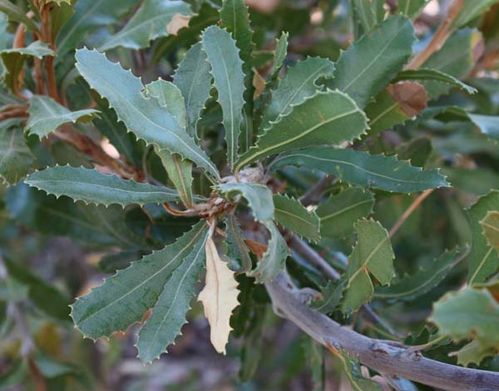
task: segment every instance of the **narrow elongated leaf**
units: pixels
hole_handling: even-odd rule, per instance
[[[210,66],[208,62],[206,54],[202,49],[201,43],[197,43],[188,50],[184,58],[180,63],[174,75],[174,83],[181,91],[185,101],[187,120],[187,132],[193,137],[197,137],[197,124],[202,110],[206,102],[210,95],[210,91],[212,83],[212,77],[210,73]]]
[[[387,231],[383,228],[381,224],[373,220],[361,220],[355,224],[355,229],[357,233],[357,242],[349,258],[349,263],[345,278],[347,282],[345,295],[342,304],[342,310],[348,313],[357,310],[361,305],[370,301],[374,293],[374,289],[370,274],[381,284],[385,285],[389,284],[394,274],[393,261],[395,257],[392,249]]]
[[[499,191],[494,190],[482,197],[470,208],[468,213],[472,236],[472,245],[470,254],[468,260],[468,283],[471,285],[484,282],[499,269],[499,254],[492,247],[488,245],[487,241],[482,231],[482,227],[480,223],[487,215],[488,211],[495,211],[499,210]]]
[[[112,0],[78,0],[74,6],[74,14],[61,29],[57,37],[57,59],[63,59],[67,53],[84,44],[91,33],[99,30],[103,27],[108,27],[118,22],[123,14],[131,10],[137,2],[134,0],[122,0],[118,1]]]
[[[412,275],[404,277],[389,287],[376,287],[374,297],[376,298],[390,300],[412,300],[429,292],[440,284],[454,267],[459,262],[463,259],[462,250],[458,248],[451,251],[447,251],[437,258],[433,262],[429,267],[420,270]]]
[[[283,116],[289,114],[293,107],[303,102],[308,98],[314,95],[320,87],[316,84],[319,78],[329,78],[333,77],[335,67],[333,63],[327,59],[316,57],[312,57],[296,63],[293,67],[289,68],[285,76],[280,82],[276,90],[272,92],[272,98],[264,113],[263,119],[260,128],[260,133],[264,133],[269,126],[271,121],[276,121],[279,116]],[[279,49],[285,57],[287,45],[287,38],[281,45],[282,47],[286,43],[285,47]],[[282,59],[275,59],[281,62],[276,64],[279,68],[282,66]],[[280,52],[275,54],[281,56]]]
[[[457,356],[461,356],[460,361],[470,362],[479,361],[486,355],[495,354],[499,349],[499,336],[497,332],[497,324],[499,324],[499,305],[490,292],[486,289],[476,289],[468,288],[457,292],[449,293],[433,305],[433,311],[430,321],[434,322],[439,328],[440,334],[449,336],[456,341],[471,339],[476,344],[471,346],[467,345],[459,352]],[[473,347],[473,353],[466,351]]]
[[[192,251],[193,247],[206,235],[208,228],[205,222],[200,222],[190,231],[180,238],[176,242],[133,263],[127,268],[119,271],[100,286],[94,289],[88,294],[80,298],[73,304],[71,315],[78,329],[86,336],[94,339],[110,335],[113,331],[124,330],[133,323],[139,321],[147,309],[151,308],[156,303],[159,296],[163,290],[166,282],[177,268]]]
[[[453,25],[457,28],[463,26],[477,17],[482,14],[494,4],[498,3],[498,0],[476,0],[471,2],[464,1],[461,10],[460,8],[459,16],[454,20]]]
[[[347,377],[349,382],[352,387],[351,389],[355,391],[382,391],[383,389],[380,384],[377,383],[364,377],[361,370],[359,362],[355,358],[351,356],[346,352],[335,349],[333,349],[332,352],[335,357],[340,361],[343,371]]]
[[[336,149],[328,147],[315,147],[288,153],[277,158],[272,165],[274,169],[290,165],[305,166],[309,168],[317,169],[331,175],[335,175],[343,181],[359,186],[395,192],[411,193],[433,188],[445,187],[449,185],[443,176],[435,169],[423,170],[419,167],[413,167],[408,162],[397,160],[394,156],[372,155],[364,152],[347,149]]]
[[[362,135],[367,128],[367,120],[365,115],[349,97],[340,91],[331,91],[317,92],[314,96],[295,106],[289,114],[279,117],[278,121],[272,123],[265,133],[259,136],[256,146],[251,148],[248,152],[241,157],[237,164],[238,169],[250,163],[284,151],[315,145],[331,145],[338,144],[344,141],[350,141]]]
[[[210,325],[210,340],[217,352],[225,354],[226,347],[231,329],[230,324],[230,319],[233,311],[239,304],[237,298],[239,293],[234,275],[227,265],[220,257],[211,235],[206,242],[206,281],[205,286],[199,294],[198,300],[203,303],[204,311]]]
[[[99,111],[91,109],[80,110],[72,112],[49,97],[45,96],[34,96],[30,99],[29,118],[25,130],[32,134],[35,134],[41,138],[45,137],[56,130],[61,125],[67,123],[75,123],[79,121],[85,121],[90,119]]]
[[[28,173],[34,160],[34,157],[25,142],[24,135],[22,130],[18,121],[11,121],[7,120],[0,122],[0,181],[5,181],[9,184],[15,184]]]
[[[179,197],[177,192],[165,187],[136,182],[132,180],[125,180],[117,176],[102,174],[95,170],[81,167],[77,168],[66,166],[57,166],[34,172],[24,182],[57,197],[62,195],[85,202],[105,205],[118,204],[123,206],[131,204],[162,203],[169,201],[176,201]]]
[[[477,92],[475,88],[468,85],[462,82],[456,78],[451,75],[445,73],[438,70],[434,69],[421,68],[416,70],[405,70],[399,73],[393,82],[404,80],[430,80],[450,85],[450,86],[459,88],[463,90],[469,94],[473,94]]]
[[[342,237],[349,234],[353,231],[353,226],[355,222],[361,218],[366,217],[371,213],[373,208],[375,199],[372,193],[358,188],[349,188],[331,197],[317,208],[317,213],[320,219],[320,229],[321,235],[325,237],[336,238]]]
[[[192,183],[193,179],[192,174],[192,163],[176,154],[173,154],[166,150],[161,150],[157,152],[167,172],[168,176],[173,183],[178,192],[181,199],[185,206],[189,207],[193,204]],[[180,90],[172,83],[160,79],[149,84],[145,87],[148,94],[156,99],[176,120],[179,125],[184,129],[187,125],[186,111],[184,99]]]
[[[332,82],[332,86],[348,94],[362,108],[368,103],[369,99],[381,91],[402,68],[412,53],[412,45],[415,39],[411,23],[406,18],[399,16],[391,16],[344,51],[336,64],[335,78]]]
[[[116,112],[120,121],[124,122],[128,129],[145,142],[156,147],[158,151],[167,150],[172,153],[177,153],[204,168],[215,178],[219,177],[217,169],[204,152],[197,146],[192,138],[178,124],[174,117],[164,110],[159,103],[152,99],[147,99],[141,92],[143,88],[141,81],[128,71],[126,71],[118,64],[110,62],[103,54],[85,49],[77,50],[77,68],[90,86],[107,99]]]
[[[227,183],[218,185],[218,189],[229,197],[233,198],[240,193],[247,201],[249,206],[252,211],[253,215],[257,221],[262,222],[270,221],[274,219],[274,212],[275,210],[273,202],[272,193],[269,188],[263,185],[254,183]]]
[[[276,41],[276,45],[274,53],[274,60],[272,65],[272,69],[270,75],[271,75],[271,79],[275,77],[282,67],[286,58],[287,53],[289,33],[285,32],[282,32],[280,37]]]
[[[296,233],[301,236],[313,241],[317,241],[320,240],[320,222],[319,218],[315,212],[310,212],[297,200],[284,195],[274,195],[273,198],[275,209],[275,218],[278,223],[284,227]]]
[[[420,12],[429,1],[430,0],[398,0],[398,12],[401,14],[410,18],[414,18],[418,16]]]
[[[499,251],[499,209],[494,211],[488,211],[486,216],[480,222],[484,234],[487,240],[488,244],[496,250]]]
[[[204,31],[202,38],[203,49],[206,53],[210,64],[215,86],[218,93],[218,100],[222,108],[223,114],[223,123],[225,131],[225,138],[227,145],[227,159],[230,167],[232,168],[238,156],[239,137],[243,116],[242,110],[244,105],[244,77],[242,61],[239,56],[239,50],[230,34],[227,31],[215,26],[211,26]]]
[[[131,49],[139,49],[148,47],[151,41],[159,37],[167,36],[171,32],[176,33],[176,28],[168,26],[176,18],[187,17],[191,15],[191,11],[190,7],[186,2],[173,0],[168,1],[160,0],[144,0],[139,9],[135,12],[133,16],[121,30],[109,38],[100,48],[101,51],[106,51],[120,46]]]
[[[12,2],[8,0],[0,0],[0,11],[8,16],[11,21],[19,22],[24,24],[29,30],[37,32],[38,28],[35,22],[27,16],[25,12],[19,7]]]
[[[207,238],[207,234],[193,245],[192,250],[184,259],[181,264],[172,274],[166,283],[153,309],[152,315],[146,322],[139,333],[137,344],[139,358],[144,362],[150,362],[160,356],[170,344],[174,343],[175,339],[180,333],[182,327],[187,321],[185,317],[186,313],[190,308],[190,303],[195,294],[196,284],[205,259],[205,245]]]

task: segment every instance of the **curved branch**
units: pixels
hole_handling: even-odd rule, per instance
[[[317,342],[327,347],[344,350],[356,357],[363,364],[384,374],[398,376],[444,390],[481,391],[499,390],[499,373],[466,368],[443,363],[423,357],[420,353],[405,346],[367,337],[340,325],[326,316],[302,303],[297,294],[298,290],[291,285],[286,275],[281,273],[272,282],[265,284],[274,306],[281,314],[294,323]]]

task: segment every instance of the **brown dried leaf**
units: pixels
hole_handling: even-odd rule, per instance
[[[420,112],[427,107],[428,97],[426,90],[422,85],[416,82],[406,81],[390,85],[386,88],[388,92],[395,101],[398,102],[400,107],[404,113],[410,117],[414,117]]]

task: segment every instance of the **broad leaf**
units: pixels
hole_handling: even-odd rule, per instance
[[[81,167],[77,168],[66,166],[57,166],[35,172],[25,179],[25,183],[58,197],[62,195],[88,203],[107,205],[116,204],[124,206],[131,204],[161,203],[178,200],[178,193],[171,189],[165,187],[136,182],[132,180],[125,180],[117,176],[103,174],[95,170]]]
[[[416,70],[405,70],[399,73],[393,81],[394,82],[405,80],[415,80],[426,81],[430,80],[450,85],[450,86],[459,88],[468,93],[469,94],[473,94],[477,92],[476,88],[470,86],[462,82],[456,78],[450,75],[440,71],[436,69],[421,68]]]
[[[174,76],[174,83],[181,91],[185,101],[187,120],[187,132],[193,137],[197,137],[197,123],[206,102],[210,95],[210,91],[212,83],[212,77],[210,73],[210,66],[207,60],[206,54],[202,49],[201,43],[197,43],[190,48],[183,59],[178,66]]]
[[[100,286],[94,289],[88,294],[80,298],[73,304],[71,315],[78,329],[86,336],[94,339],[104,336],[109,336],[112,332],[124,330],[129,326],[142,318],[146,310],[154,306],[163,290],[166,283],[173,273],[192,252],[193,247],[206,236],[208,228],[205,222],[200,222],[191,230],[172,244],[159,251],[154,252],[133,263],[127,268],[119,271],[113,276],[109,278]]]
[[[284,195],[274,195],[273,200],[275,208],[275,219],[279,224],[303,237],[316,242],[320,240],[320,219],[314,211],[309,212],[298,200]]]
[[[118,1],[112,0],[78,0],[74,6],[74,14],[61,29],[57,37],[57,61],[66,58],[65,54],[84,44],[92,33],[108,27],[117,23],[125,13],[129,11],[137,4],[136,0],[122,0]]]
[[[353,357],[349,355],[345,352],[333,348],[332,352],[335,357],[340,361],[342,369],[348,380],[352,388],[351,389],[355,391],[382,391],[383,389],[380,384],[377,383],[364,377],[361,370],[359,362]]]
[[[381,224],[373,220],[361,220],[355,224],[355,228],[357,235],[357,242],[349,258],[349,265],[345,276],[346,284],[346,290],[342,305],[342,311],[348,313],[355,311],[362,305],[369,302],[372,298],[374,293],[374,287],[371,279],[371,275],[382,285],[388,285],[395,273],[393,266],[394,255],[388,234]]]
[[[364,152],[348,149],[336,149],[328,147],[315,147],[288,153],[277,158],[272,164],[274,169],[290,165],[304,166],[322,171],[328,174],[337,176],[341,180],[354,185],[371,188],[375,188],[387,191],[409,193],[416,192],[432,188],[446,187],[448,184],[443,176],[435,169],[423,170],[419,167],[413,167],[407,162],[399,160],[393,156],[373,155]]]
[[[38,137],[43,138],[53,132],[61,125],[68,123],[75,123],[79,121],[86,121],[92,118],[99,111],[91,109],[80,110],[72,112],[49,97],[45,96],[34,96],[30,99],[29,118],[25,130],[32,134],[36,134]]]
[[[392,16],[354,43],[345,51],[341,55],[336,65],[335,78],[332,82],[332,86],[346,93],[362,108],[368,103],[369,99],[381,91],[396,74],[402,69],[412,52],[412,45],[415,38],[411,23],[406,18],[399,16]]]
[[[131,49],[139,49],[148,47],[151,41],[157,38],[166,36],[171,33],[175,34],[178,29],[178,19],[183,19],[188,18],[191,14],[190,6],[186,2],[174,0],[167,1],[161,0],[144,0],[140,7],[122,29],[111,37],[100,47],[100,51],[106,51],[120,46]],[[180,27],[184,24],[180,22]]]
[[[350,141],[361,136],[367,128],[367,120],[365,115],[349,97],[342,92],[329,90],[325,92],[318,92],[312,97],[297,106],[293,106],[292,110],[289,114],[282,116],[268,128],[264,134],[260,135],[255,146],[242,156],[237,164],[237,170],[250,163],[284,151],[315,145],[331,145],[338,144],[344,141]]]
[[[215,244],[211,236],[207,240],[205,248],[206,252],[206,281],[205,286],[199,294],[198,299],[203,303],[204,311],[210,325],[210,339],[212,344],[217,352],[225,354],[226,348],[231,330],[230,323],[230,319],[233,311],[239,304],[237,298],[239,293],[234,274],[220,257]]]
[[[413,300],[429,292],[440,284],[447,276],[457,263],[463,259],[463,251],[458,248],[451,251],[447,251],[433,261],[431,265],[424,269],[421,269],[415,273],[409,276],[405,276],[389,287],[379,287],[375,289],[374,297],[379,299],[394,300]]]
[[[280,116],[284,116],[288,114],[293,110],[293,106],[301,104],[308,98],[314,95],[320,87],[316,83],[321,78],[332,78],[335,67],[333,63],[327,59],[316,57],[311,57],[295,64],[293,67],[289,68],[285,76],[280,82],[276,90],[272,91],[272,98],[268,106],[265,110],[262,122],[260,126],[260,133],[264,133],[266,129],[270,127],[272,121],[276,121]],[[283,53],[276,53],[276,56],[286,56],[287,36],[286,40],[281,44],[282,48],[277,47]],[[277,58],[274,73],[282,66],[282,59]]]
[[[499,191],[493,190],[481,198],[470,208],[468,213],[472,236],[472,245],[470,254],[468,260],[468,283],[471,285],[484,282],[499,269],[499,254],[492,247],[488,245],[487,241],[482,231],[482,227],[480,223],[487,215],[488,211],[495,211],[499,210]]]
[[[0,123],[0,182],[5,181],[10,184],[16,183],[28,173],[35,158],[26,144],[22,129],[17,120],[5,120]]]
[[[482,133],[495,140],[499,140],[499,116],[495,116],[474,114],[468,114],[469,119],[479,128]]]
[[[349,234],[353,231],[353,226],[356,221],[367,216],[372,212],[375,200],[372,193],[358,188],[350,188],[330,197],[327,201],[319,205],[317,212],[320,219],[320,231],[322,236],[332,238],[339,238]]]
[[[484,219],[481,220],[480,223],[482,227],[483,233],[487,240],[488,244],[496,250],[499,251],[499,209],[494,211],[488,211]]]
[[[225,217],[225,231],[227,236],[226,240],[227,248],[227,256],[231,262],[230,267],[234,270],[245,272],[251,271],[252,266],[252,262],[250,257],[248,248],[244,242],[244,238],[236,217],[232,213]]]
[[[434,322],[439,328],[440,334],[448,336],[457,341],[472,339],[476,345],[472,346],[467,345],[457,354],[463,356],[460,361],[471,362],[477,361],[477,365],[486,354],[495,353],[499,350],[499,335],[497,332],[497,326],[499,323],[499,305],[489,291],[485,289],[476,289],[468,288],[457,292],[449,293],[433,305],[433,311],[430,321]],[[473,348],[473,354],[468,350]]]
[[[116,111],[119,120],[124,122],[128,129],[134,133],[138,138],[155,147],[158,151],[167,150],[172,153],[177,153],[206,169],[215,178],[219,177],[217,169],[204,152],[197,146],[192,138],[178,124],[174,117],[164,110],[159,103],[152,99],[148,99],[142,94],[143,86],[140,80],[124,69],[118,64],[110,62],[103,54],[93,51],[83,49],[76,52],[77,68],[92,88],[108,100],[111,107]]]
[[[229,166],[232,168],[237,158],[238,154],[239,138],[243,116],[242,110],[244,105],[244,81],[243,64],[239,56],[239,51],[234,40],[227,31],[215,26],[211,26],[204,31],[202,38],[203,49],[206,53],[211,67],[211,71],[218,94],[218,100],[223,112],[223,123],[225,131],[225,138],[227,145],[227,158]]]
[[[166,283],[162,292],[153,308],[152,314],[140,331],[138,337],[137,346],[139,358],[144,362],[150,362],[160,356],[170,344],[174,343],[175,339],[180,333],[182,327],[187,321],[185,317],[186,313],[190,308],[190,303],[195,295],[199,274],[203,266],[205,257],[205,245],[207,237],[205,234],[204,238],[200,238],[193,246],[191,251],[184,259],[181,264],[172,274]]]

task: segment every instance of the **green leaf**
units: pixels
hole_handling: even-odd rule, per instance
[[[6,120],[0,123],[0,180],[3,180],[10,184],[16,183],[28,173],[34,160],[34,157],[25,142],[24,135],[18,121]]]
[[[453,25],[456,28],[462,27],[464,25],[483,14],[493,5],[499,2],[498,0],[476,0],[472,1],[464,1],[458,17],[454,20]]]
[[[117,204],[124,206],[131,204],[161,203],[178,200],[178,193],[171,189],[161,186],[157,186],[123,179],[115,175],[108,175],[100,173],[94,169],[89,169],[81,167],[77,168],[68,166],[56,166],[32,173],[24,182],[57,197],[63,195],[82,202],[106,205]]]
[[[402,68],[412,53],[412,45],[415,39],[412,25],[406,18],[399,16],[392,16],[354,43],[345,51],[341,55],[336,65],[335,79],[331,83],[332,87],[337,88],[346,93],[362,108],[368,103],[369,99],[381,91]]]
[[[56,130],[61,125],[68,123],[75,123],[79,121],[86,121],[92,118],[99,111],[91,109],[80,110],[72,112],[49,97],[36,95],[30,99],[29,118],[25,130],[31,134],[35,134],[41,138],[45,137]]]
[[[431,56],[422,66],[422,68],[436,70],[452,76],[458,79],[465,78],[475,65],[475,54],[477,45],[481,42],[481,35],[477,30],[467,29],[463,29],[457,31],[447,40],[442,48]],[[428,81],[424,83],[430,97],[434,99],[440,95],[448,93],[452,86],[434,81]]]
[[[138,357],[144,362],[150,362],[158,358],[175,339],[180,333],[182,327],[187,321],[185,317],[186,312],[190,309],[190,303],[196,292],[196,284],[198,280],[198,276],[203,266],[205,257],[205,245],[207,234],[204,238],[200,238],[194,245],[191,250],[183,260],[181,265],[175,270],[167,281],[155,305],[151,316],[139,332],[137,344],[138,352]]]
[[[463,251],[456,247],[454,250],[445,252],[433,261],[431,265],[424,269],[421,269],[409,276],[405,276],[389,287],[376,287],[374,296],[376,299],[397,300],[413,300],[429,292],[440,284],[446,278],[449,273],[463,258]]]
[[[470,86],[462,82],[456,78],[451,75],[447,74],[436,69],[421,68],[416,70],[405,70],[399,73],[393,81],[394,82],[405,80],[415,80],[426,81],[430,80],[450,85],[450,86],[459,88],[468,93],[469,94],[473,94],[477,92],[476,88]]]
[[[364,377],[361,371],[360,364],[355,358],[351,356],[346,352],[334,349],[333,354],[340,362],[343,370],[348,379],[352,388],[351,389],[355,391],[382,391],[383,389],[379,384]]]
[[[5,49],[0,52],[0,56],[3,63],[4,71],[2,77],[6,85],[12,90],[14,90],[19,76],[22,70],[27,57],[35,57],[40,59],[46,56],[54,56],[53,50],[49,48],[48,44],[36,40],[26,47],[20,48]]]
[[[487,240],[488,244],[496,250],[499,251],[499,210],[493,211],[488,211],[484,219],[481,220],[480,223],[482,227],[483,233]]]
[[[437,169],[423,170],[419,167],[413,167],[407,162],[399,160],[393,156],[374,155],[364,152],[348,149],[336,149],[328,147],[314,147],[284,154],[276,159],[271,165],[275,169],[289,165],[304,166],[322,171],[328,174],[337,176],[342,181],[362,187],[375,188],[387,191],[409,193],[421,191],[432,188],[445,187],[449,185]]]
[[[351,3],[354,18],[354,22],[360,29],[360,35],[367,33],[373,29],[377,25],[383,21],[385,13],[383,0],[352,0]]]
[[[34,31],[38,31],[38,28],[36,24],[33,20],[26,16],[26,12],[12,2],[8,0],[0,0],[0,11],[8,16],[11,21],[23,23],[29,30]]]
[[[420,12],[430,0],[398,0],[397,4],[398,6],[398,12],[403,15],[412,19],[418,16]]]
[[[499,349],[499,335],[497,332],[497,324],[499,324],[499,305],[490,292],[485,289],[473,289],[469,287],[458,292],[453,292],[448,294],[435,303],[433,307],[433,312],[429,320],[435,323],[438,327],[441,334],[451,337],[458,342],[462,340],[472,339],[476,344],[471,346],[467,345],[457,353],[461,356],[460,361],[471,362],[480,360],[488,353],[496,354]],[[467,351],[471,348],[473,352]]]
[[[488,211],[495,211],[499,210],[499,191],[493,190],[486,195],[482,197],[469,209],[468,214],[472,237],[472,242],[471,251],[468,260],[468,284],[471,285],[484,282],[499,269],[499,254],[488,244],[486,239],[482,232],[482,227],[480,223],[487,215]]]
[[[320,219],[314,211],[309,212],[297,199],[291,198],[285,195],[280,195],[278,194],[273,196],[273,200],[275,208],[275,219],[279,224],[303,237],[316,242],[320,240]]]
[[[263,223],[270,233],[270,238],[267,244],[267,249],[258,263],[255,269],[252,270],[248,275],[255,278],[255,283],[263,283],[271,281],[276,275],[284,269],[286,260],[289,254],[287,243],[280,233],[276,225],[270,221],[263,222]]]
[[[497,355],[497,349],[493,347],[489,347],[483,346],[479,341],[475,340],[462,347],[457,353],[457,364],[465,366],[469,366],[469,364],[474,364],[479,365],[484,358]]]
[[[320,87],[315,83],[321,78],[332,78],[335,67],[333,63],[327,59],[316,57],[310,57],[297,63],[288,70],[284,78],[280,81],[277,89],[272,92],[272,98],[268,106],[265,110],[262,122],[260,126],[260,133],[264,133],[272,125],[271,122],[278,120],[279,116],[284,116],[288,114],[293,110],[293,106],[299,105],[315,94]],[[276,72],[282,65],[282,61],[286,55],[287,43],[287,35],[280,38],[282,42],[278,48],[283,53],[275,53],[283,57],[273,66],[278,67],[273,71]]]
[[[241,195],[246,199],[255,219],[260,222],[272,221],[274,218],[274,214],[275,208],[274,208],[272,192],[267,186],[254,183],[243,183],[240,182],[236,183],[223,183],[217,186],[217,189],[228,197],[234,199],[239,195]]]
[[[178,192],[181,199],[185,206],[189,207],[193,205],[192,183],[193,179],[192,174],[192,163],[176,154],[172,154],[166,150],[161,151],[157,151],[166,170],[169,178],[173,183]],[[155,98],[159,103],[163,107],[174,117],[179,125],[184,129],[187,125],[186,112],[184,99],[179,88],[172,83],[159,79],[145,86],[146,93]]]
[[[76,66],[89,85],[109,101],[110,106],[114,108],[120,121],[124,122],[128,129],[145,142],[156,147],[157,151],[166,150],[172,153],[177,153],[206,169],[215,178],[219,177],[218,170],[203,151],[197,146],[192,138],[178,124],[174,117],[164,110],[159,103],[152,99],[148,99],[142,94],[143,86],[140,80],[128,71],[126,71],[118,64],[110,62],[103,54],[85,49],[81,49],[76,52],[77,62]]]
[[[280,37],[276,40],[276,44],[274,54],[274,60],[272,65],[272,69],[270,74],[273,79],[282,67],[286,58],[287,54],[288,43],[289,33],[285,32],[282,32]],[[334,68],[334,63],[333,66]]]
[[[387,232],[380,223],[373,220],[360,220],[355,225],[355,229],[357,233],[357,242],[349,258],[349,263],[345,278],[347,282],[345,295],[342,304],[342,311],[348,313],[355,311],[362,305],[369,302],[372,298],[374,293],[373,281],[372,283],[370,274],[382,285],[388,285],[395,273],[393,266],[394,255]]]
[[[474,114],[467,114],[471,121],[479,128],[482,133],[486,135],[490,138],[495,140],[499,140],[499,116],[495,116]]]
[[[236,166],[237,170],[250,163],[278,153],[308,146],[325,144],[329,145],[338,144],[345,141],[350,141],[361,136],[367,128],[367,117],[347,95],[339,91],[329,91],[323,92],[318,92],[313,97],[309,98],[302,103],[293,107],[289,114],[282,116],[268,128],[264,134],[260,135],[255,146],[242,156]]]
[[[211,65],[211,71],[218,94],[218,101],[222,107],[223,117],[223,123],[225,131],[225,138],[227,145],[227,159],[229,165],[232,169],[238,155],[239,138],[243,115],[242,111],[244,104],[244,75],[242,66],[242,62],[239,56],[239,51],[234,40],[227,31],[215,26],[210,26],[203,32],[202,39],[203,50],[207,53],[208,60]]]
[[[372,193],[358,188],[350,188],[330,197],[327,201],[319,205],[317,212],[320,219],[320,231],[322,236],[332,238],[338,238],[346,236],[352,232],[354,223],[361,218],[366,217],[372,212],[375,200]]]
[[[226,216],[225,220],[227,251],[227,256],[231,263],[229,266],[234,270],[244,272],[250,271],[252,267],[252,262],[250,257],[248,248],[244,242],[244,238],[236,217],[232,213]]]
[[[77,328],[86,336],[94,339],[104,336],[108,336],[113,332],[123,330],[143,317],[145,311],[154,306],[164,289],[165,283],[171,278],[172,274],[192,252],[193,247],[200,241],[205,240],[208,232],[208,227],[203,220],[196,225],[173,244],[167,246],[163,249],[152,253],[133,263],[127,268],[118,272],[88,294],[78,299],[72,306],[71,315]]]
[[[78,0],[74,6],[74,15],[64,25],[57,36],[56,45],[57,43],[57,61],[66,58],[65,54],[84,44],[89,36],[92,32],[101,31],[103,27],[107,28],[119,22],[122,16],[133,8],[137,4],[136,0],[122,0],[118,1],[112,0]]]
[[[201,43],[197,43],[188,50],[183,59],[178,66],[174,76],[174,83],[181,91],[185,101],[187,120],[188,125],[187,130],[192,137],[197,137],[197,124],[205,104],[210,95],[210,91],[212,83],[212,77],[210,73],[210,66],[206,54],[202,49]]]
[[[157,38],[169,35],[171,30],[176,30],[169,25],[177,18],[190,16],[192,12],[189,5],[183,1],[169,0],[171,1],[155,0],[144,0],[140,7],[121,30],[109,38],[98,50],[105,51],[118,47],[123,47],[136,50],[148,47],[151,41]]]

